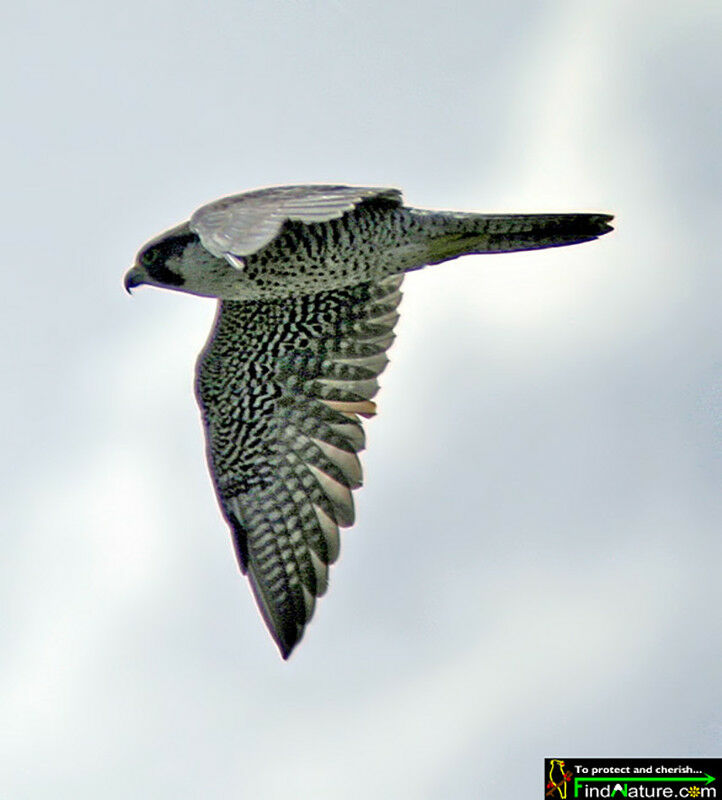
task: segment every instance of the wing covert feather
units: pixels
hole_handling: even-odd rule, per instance
[[[378,390],[377,378],[387,363],[386,351],[392,342],[402,276],[394,276],[378,282],[277,301],[220,301],[214,329],[198,361],[196,391],[204,422],[209,464],[219,502],[232,531],[241,570],[248,574],[259,608],[285,659],[300,639],[313,613],[316,598],[326,592],[328,567],[339,555],[339,529],[354,522],[352,490],[361,485],[362,475],[358,454],[366,444],[358,414],[371,415],[375,409],[372,399]]]
[[[401,205],[401,191],[391,188],[310,185],[276,187],[249,192],[220,199],[198,209],[191,217],[189,229],[198,234],[204,247],[217,257],[226,259],[235,267],[242,266],[243,257],[253,254],[272,241],[287,220],[314,223],[336,219],[366,200],[382,198],[395,205]]]

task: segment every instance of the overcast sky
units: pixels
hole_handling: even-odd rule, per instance
[[[3,512],[0,593],[0,796],[10,798],[393,798],[541,797],[543,756],[718,756],[722,750],[720,531],[722,527],[722,269],[720,262],[722,8],[717,0],[503,2],[406,0],[93,2],[15,4],[2,12],[3,304]],[[483,211],[605,211],[617,214],[615,233],[587,245],[535,253],[465,258],[408,276],[390,365],[382,377],[378,417],[366,424],[365,485],[357,494],[357,525],[342,534],[342,556],[302,644],[286,664],[279,658],[238,569],[206,470],[200,421],[192,392],[194,362],[213,318],[213,301],[145,288],[128,298],[121,281],[140,244],[218,196],[266,185],[329,181],[401,187],[410,206]]]

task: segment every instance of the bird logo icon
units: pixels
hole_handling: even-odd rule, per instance
[[[548,777],[549,778],[546,784],[546,797],[561,798],[561,800],[566,800],[568,784],[572,777],[572,771],[566,769],[565,761],[560,759],[551,759]]]

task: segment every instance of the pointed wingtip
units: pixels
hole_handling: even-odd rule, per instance
[[[276,646],[283,661],[287,661],[302,637],[302,635],[292,634],[288,627],[281,625],[274,625],[262,612],[268,630]]]
[[[287,661],[295,647],[302,638],[305,626],[300,626],[276,608],[267,596],[256,574],[256,569],[253,560],[249,560],[248,574],[250,586],[264,622],[278,649],[283,660]]]
[[[303,633],[303,629],[294,636],[288,636],[288,631],[282,632],[278,630],[269,629],[278,649],[283,661],[288,661],[302,637]]]

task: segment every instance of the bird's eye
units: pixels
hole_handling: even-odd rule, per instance
[[[159,251],[155,248],[151,248],[144,253],[141,258],[142,263],[147,266],[152,264],[157,261],[159,255]]]

